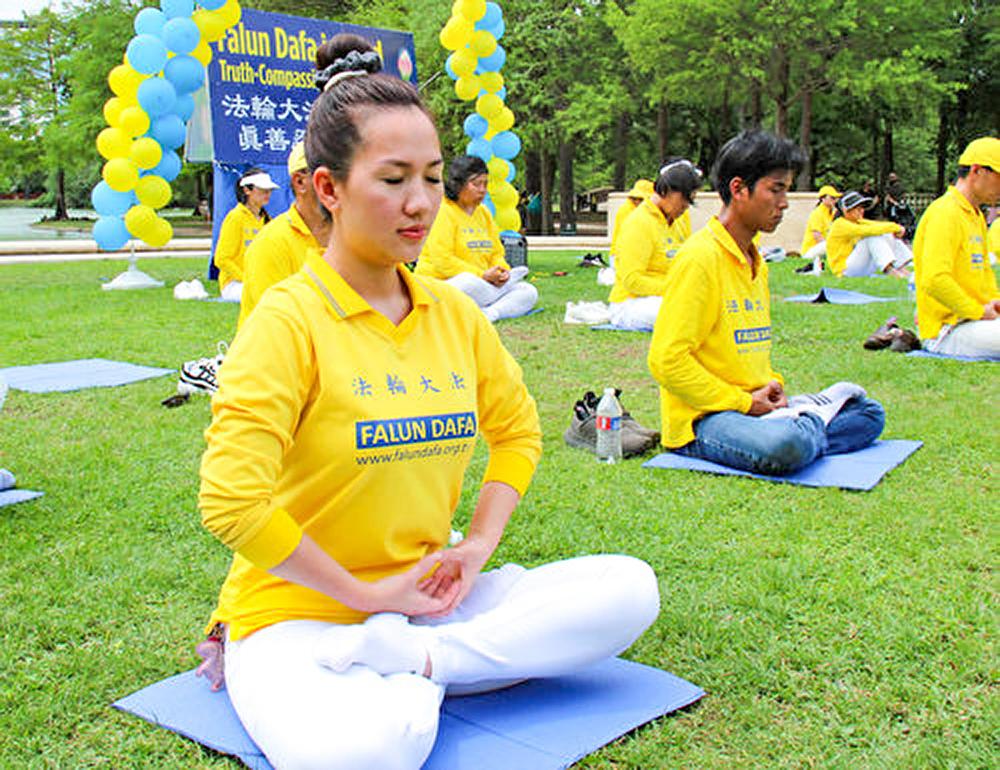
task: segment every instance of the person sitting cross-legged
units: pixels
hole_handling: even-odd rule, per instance
[[[827,238],[827,260],[831,272],[840,277],[861,277],[883,273],[907,279],[910,275],[902,268],[912,260],[912,253],[902,240],[906,228],[893,222],[875,221],[864,218],[866,208],[872,201],[856,191],[851,191],[843,195],[839,202],[840,214],[829,227]]]
[[[484,161],[475,156],[458,156],[450,163],[445,188],[445,197],[425,242],[415,269],[417,275],[445,280],[473,299],[490,321],[524,315],[534,307],[538,299],[537,288],[523,280],[529,269],[523,266],[512,268],[506,261],[498,227],[489,211],[483,204],[487,190],[488,170]]]
[[[726,143],[715,162],[714,181],[723,203],[722,211],[683,245],[668,276],[663,306],[656,321],[648,357],[649,368],[659,384],[662,420],[661,443],[670,450],[748,471],[777,475],[792,473],[827,453],[851,452],[872,443],[882,432],[885,416],[882,405],[867,397],[862,386],[840,382],[817,394],[787,398],[782,379],[771,366],[771,328],[768,268],[752,241],[759,231],[774,232],[787,208],[787,192],[802,161],[802,153],[793,143],[763,132],[744,132]]]

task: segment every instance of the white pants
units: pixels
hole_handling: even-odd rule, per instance
[[[843,273],[843,277],[860,277],[869,276],[884,272],[889,266],[902,267],[912,260],[913,254],[903,241],[889,234],[864,237],[858,241],[846,261],[845,269]]]
[[[802,257],[812,262],[813,268],[813,274],[818,275],[822,274],[823,266],[823,261],[826,256],[827,250],[827,245],[825,240],[817,243],[805,252]]]
[[[242,281],[232,280],[220,289],[220,298],[229,302],[240,302],[241,300],[243,285]]]
[[[478,276],[468,273],[461,273],[447,280],[473,299],[491,321],[521,316],[530,311],[537,304],[538,292],[534,285],[521,281],[528,274],[528,267],[518,266],[511,269],[508,281],[502,287],[496,287]]]
[[[990,320],[966,321],[953,326],[944,326],[936,338],[925,341],[924,346],[928,351],[942,354],[994,358],[1000,360],[1000,318]]]
[[[321,637],[335,629],[354,628],[318,621],[289,621],[271,625],[225,647],[226,679],[231,701],[247,731],[277,770],[321,768],[325,770],[368,768],[395,770],[420,767],[431,752],[436,737],[440,703],[452,684],[491,682],[493,688],[531,677],[560,675],[625,651],[655,619],[660,608],[656,576],[645,562],[623,555],[592,555],[552,563],[528,570],[514,564],[480,575],[472,592],[450,616],[427,624],[433,679],[407,673],[382,676],[366,666],[355,665],[339,674],[317,663],[316,646]]]
[[[611,325],[624,329],[642,331],[652,329],[654,325],[662,303],[662,296],[647,296],[624,300],[623,302],[609,304]]]

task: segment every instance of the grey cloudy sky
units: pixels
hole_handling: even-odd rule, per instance
[[[0,20],[18,20],[22,18],[24,12],[33,13],[38,11],[47,6],[59,7],[61,0],[3,0],[0,4]]]

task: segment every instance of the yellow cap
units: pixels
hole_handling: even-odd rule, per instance
[[[298,171],[305,170],[308,166],[305,155],[304,148],[304,144],[301,140],[293,146],[288,157],[288,171],[290,176]]]
[[[841,194],[834,187],[830,185],[823,185],[818,192],[818,197],[822,198],[826,196],[831,196],[835,198],[840,198]]]
[[[645,179],[638,179],[634,184],[631,190],[627,193],[627,197],[632,198],[637,198],[646,199],[652,196],[654,192],[654,187],[653,182]]]
[[[993,137],[981,137],[970,142],[959,159],[959,166],[970,166],[974,165],[987,166],[1000,174],[1000,139]]]

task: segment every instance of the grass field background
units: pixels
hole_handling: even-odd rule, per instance
[[[901,281],[855,278],[835,284],[898,299],[894,302],[853,307],[784,303],[780,297],[816,290],[837,280],[796,275],[794,260],[772,266],[773,362],[792,392],[815,390],[843,378],[863,384],[888,410],[885,438],[922,439],[926,445],[867,494],[682,472],[643,470],[638,459],[607,467],[561,441],[574,403],[586,389],[621,386],[624,404],[644,425],[658,425],[657,392],[645,365],[649,334],[596,332],[562,323],[565,301],[606,299],[592,268],[577,268],[579,253],[541,253],[530,257],[544,313],[497,325],[538,403],[545,436],[542,464],[493,561],[532,564],[592,552],[625,552],[648,560],[660,578],[663,613],[626,657],[670,670],[709,691],[700,705],[646,726],[579,763],[584,768],[988,768],[998,766],[997,547],[997,428],[1000,423],[997,365],[922,359],[862,350],[861,341],[891,313],[912,327],[913,306]],[[12,390],[0,415],[0,465],[13,471],[22,487],[46,491],[44,498],[0,510],[0,768],[227,768],[238,764],[108,707],[123,694],[196,665],[194,649],[229,563],[229,552],[200,527],[196,506],[199,462],[210,412],[207,398],[170,411],[158,403],[175,389],[167,377],[122,387],[35,395]],[[161,290],[104,293],[99,285],[125,267],[121,261],[0,266],[0,367],[94,357],[167,367],[208,354],[235,330],[236,306],[173,300],[169,287],[204,271],[198,259],[142,260],[139,266],[168,284]],[[481,445],[470,468],[457,522],[466,523],[486,456]]]

